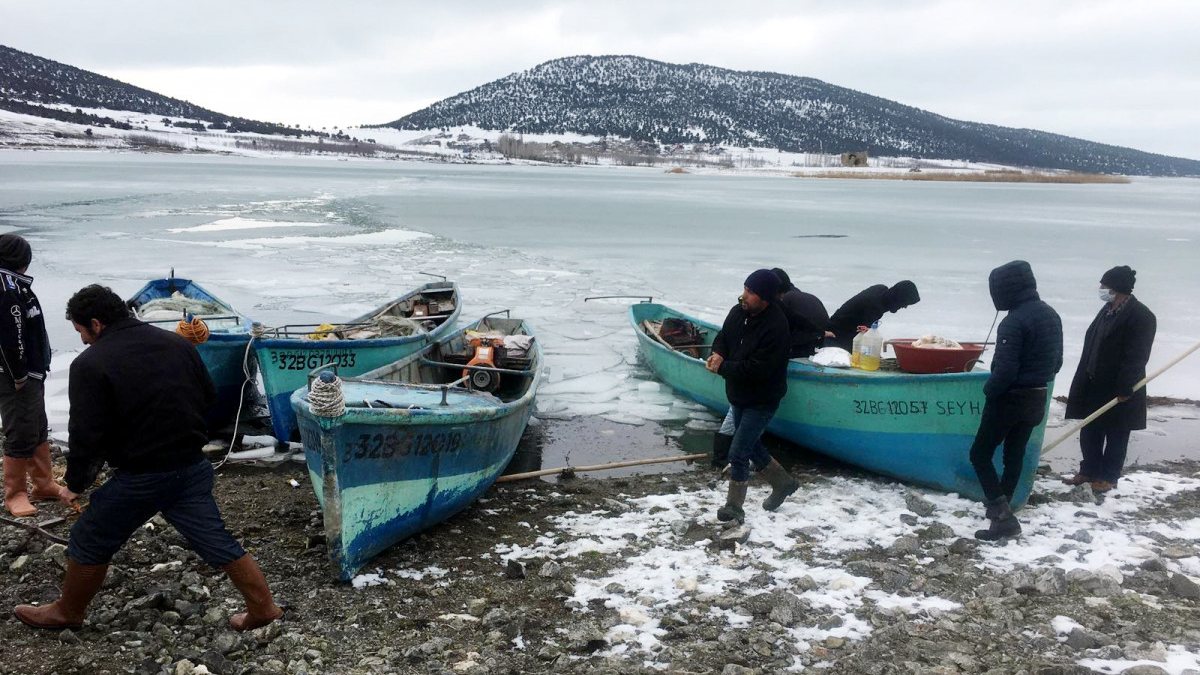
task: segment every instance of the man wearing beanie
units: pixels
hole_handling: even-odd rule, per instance
[[[723,377],[735,427],[729,454],[731,475],[726,504],[717,511],[718,521],[745,522],[744,506],[752,462],[773,488],[763,505],[764,510],[776,510],[800,485],[767,451],[760,440],[787,390],[787,367],[790,336],[788,322],[777,300],[780,287],[780,279],[769,269],[758,269],[745,280],[743,293],[738,304],[731,309],[713,343],[713,352],[706,363],[707,369]]]
[[[54,481],[48,439],[43,382],[49,370],[51,351],[41,306],[31,287],[32,278],[24,275],[32,259],[31,247],[23,237],[12,233],[0,235],[0,420],[4,434],[4,507],[14,516],[32,516],[38,512],[30,501],[58,500],[61,486]],[[27,479],[33,479],[31,491]]]
[[[1082,460],[1078,474],[1064,482],[1073,485],[1090,483],[1094,492],[1106,492],[1116,487],[1122,471],[1131,430],[1146,429],[1147,397],[1145,387],[1134,392],[1133,388],[1144,376],[1156,331],[1156,316],[1132,294],[1136,273],[1129,266],[1117,266],[1105,272],[1100,281],[1099,298],[1105,303],[1087,330],[1079,364],[1071,385],[1066,412],[1067,419],[1083,419],[1114,398],[1120,402],[1080,431]]]
[[[1010,504],[1021,478],[1029,439],[1033,429],[1043,420],[1048,400],[1048,386],[1062,366],[1063,345],[1061,319],[1054,309],[1040,299],[1031,266],[1026,261],[1016,260],[997,267],[989,274],[989,291],[996,310],[1009,312],[998,328],[991,372],[984,386],[985,402],[976,436],[970,450],[970,459],[984,493],[989,527],[974,533],[979,540],[992,541],[1018,536],[1022,531]],[[1003,473],[998,477],[994,465],[996,448],[1003,444]]]
[[[850,351],[858,326],[869,326],[880,319],[886,311],[893,313],[919,302],[920,298],[917,287],[912,281],[903,280],[889,288],[881,284],[874,285],[865,289],[844,303],[829,319],[825,345],[838,347]]]

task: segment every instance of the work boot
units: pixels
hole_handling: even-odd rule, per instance
[[[736,521],[745,522],[745,516],[743,508],[748,488],[748,481],[735,481],[731,480],[729,484],[726,504],[717,510],[717,519],[722,522]]]
[[[1091,482],[1091,487],[1094,494],[1102,494],[1110,491],[1116,488],[1116,484],[1117,483],[1103,480],[1099,480]]]
[[[1061,479],[1063,483],[1070,486],[1077,486],[1086,483],[1091,483],[1093,479],[1081,473],[1078,473],[1070,478]]]
[[[772,492],[763,503],[764,510],[773,511],[780,507],[785,500],[799,488],[800,482],[789,474],[778,461],[772,458],[769,464],[760,472],[764,478],[772,487]]]
[[[32,486],[30,493],[30,501],[58,500],[63,486],[54,480],[49,442],[44,442],[37,447],[31,461],[29,470]]]
[[[12,457],[5,455],[3,460],[4,480],[4,498],[5,508],[15,517],[26,517],[36,515],[38,510],[29,500],[27,480],[27,475],[30,471],[32,460]]]
[[[1020,536],[1021,530],[1020,524],[1011,510],[1008,502],[1003,496],[987,502],[986,517],[991,521],[988,529],[975,531],[975,538],[984,541],[996,541],[1001,539]]]
[[[14,608],[14,616],[30,627],[45,629],[77,629],[82,626],[88,606],[100,588],[105,578],[108,565],[87,565],[81,564],[68,557],[66,573],[64,577],[60,598],[44,606],[20,605]]]
[[[230,616],[229,625],[234,631],[245,631],[255,629],[269,624],[283,616],[283,610],[275,604],[266,580],[259,566],[250,554],[246,554],[237,560],[222,567],[246,601],[247,611]]]
[[[732,442],[732,436],[727,434],[716,432],[713,439],[713,446],[711,464],[715,469],[720,469],[728,464],[728,457]]]

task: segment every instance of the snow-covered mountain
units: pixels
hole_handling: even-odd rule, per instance
[[[766,72],[734,71],[701,64],[673,64],[632,56],[575,56],[549,61],[441,101],[383,126],[405,129],[442,129],[466,126],[526,133],[575,133],[593,136],[612,136],[662,144],[717,143],[729,145],[776,148],[796,152],[841,152],[867,150],[872,155],[954,159],[1019,166],[1142,175],[1200,175],[1200,161],[1166,156],[1039,131],[961,121],[810,78]]]

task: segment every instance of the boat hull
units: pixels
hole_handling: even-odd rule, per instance
[[[982,500],[983,495],[968,456],[984,407],[983,385],[989,374],[983,370],[938,376],[823,368],[805,359],[793,359],[788,365],[788,391],[768,428],[770,432],[799,445],[853,465],[900,480]],[[689,320],[707,330],[709,343],[720,328],[659,305],[646,303],[631,307],[630,314],[639,342],[639,354],[652,371],[679,393],[723,415],[728,408],[723,379],[705,369],[703,361],[667,348],[640,329],[643,321],[673,316]],[[1014,507],[1026,502],[1037,468],[1045,421],[1035,429],[1026,447],[1021,477],[1013,498]],[[1000,452],[994,458],[998,471],[1001,467]]]

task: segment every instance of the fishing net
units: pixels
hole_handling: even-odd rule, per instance
[[[229,312],[218,303],[187,297],[178,292],[174,292],[169,298],[159,298],[145,302],[136,308],[138,318],[145,321],[178,320],[186,313],[196,316],[216,315]]]

